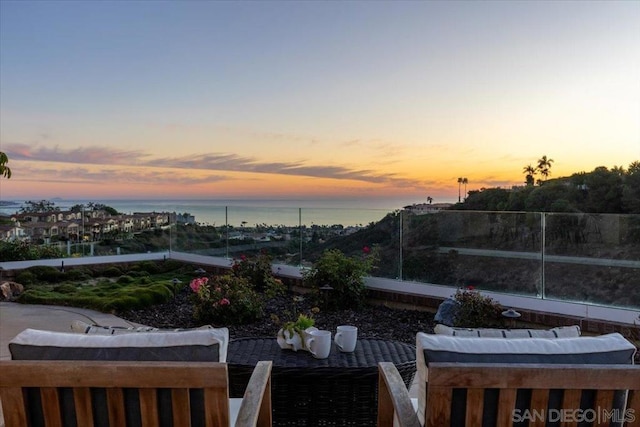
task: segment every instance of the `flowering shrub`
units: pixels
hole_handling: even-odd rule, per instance
[[[454,326],[471,328],[484,327],[494,327],[501,326],[502,320],[501,316],[502,306],[491,298],[480,294],[472,285],[464,289],[457,289],[454,299],[459,303],[454,318]]]
[[[232,324],[243,324],[253,322],[261,317],[263,304],[261,297],[250,285],[247,279],[230,274],[216,276],[210,279],[206,277],[195,278],[189,284],[193,292],[194,308],[194,318],[199,321],[222,326]]]
[[[327,308],[336,309],[359,308],[364,304],[366,297],[366,289],[364,283],[364,278],[372,269],[377,259],[377,251],[365,245],[362,256],[347,256],[338,249],[328,250],[323,253],[310,270],[303,272],[303,283],[313,286],[318,292],[318,298],[323,299],[320,288],[327,285],[331,287],[323,301],[322,301]]]
[[[257,291],[263,293],[268,297],[272,297],[284,291],[284,286],[281,280],[274,276],[272,270],[272,259],[266,251],[262,251],[253,260],[243,254],[239,259],[234,259],[232,266],[232,273],[238,277],[247,279],[252,287]]]

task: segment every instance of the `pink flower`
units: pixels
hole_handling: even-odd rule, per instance
[[[366,246],[364,246],[363,249],[363,253],[368,254],[371,252],[371,251],[370,247]]]
[[[230,305],[230,301],[226,298],[222,298],[219,302],[220,305],[222,306],[226,305]]]
[[[466,288],[467,290],[472,291],[476,288],[472,285],[468,285]]]
[[[197,293],[201,287],[206,285],[208,282],[208,278],[204,277],[200,278],[193,279],[190,283],[190,287],[193,291]]]
[[[240,259],[243,261],[246,261],[247,259],[246,255],[242,254],[244,255],[241,255]]]

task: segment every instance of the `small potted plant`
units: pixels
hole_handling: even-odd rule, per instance
[[[305,343],[306,333],[317,328],[314,327],[315,320],[311,317],[300,313],[297,319],[298,320],[286,322],[278,332],[277,337],[277,341],[281,348],[286,349],[291,349],[295,351],[301,349],[306,350]]]

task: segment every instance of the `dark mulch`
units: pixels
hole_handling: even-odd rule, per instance
[[[416,332],[433,332],[433,314],[429,312],[391,308],[379,305],[369,305],[359,310],[321,311],[312,315],[317,328],[335,331],[337,326],[345,324],[358,326],[358,335],[362,338],[377,338],[390,339],[415,344]],[[189,328],[203,326],[193,320],[193,311],[189,290],[185,289],[177,295],[175,299],[167,303],[153,306],[148,308],[115,313],[120,317],[129,321],[158,328]],[[263,319],[247,325],[212,325],[216,327],[225,326],[229,328],[231,338],[268,336],[275,337],[283,322],[294,319],[294,306],[293,294],[270,299],[265,307]],[[310,298],[306,298],[296,304],[296,312],[307,314],[311,312],[312,304]]]

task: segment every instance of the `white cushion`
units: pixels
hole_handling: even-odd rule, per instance
[[[593,337],[551,338],[477,338],[418,333],[416,337],[416,361],[418,376],[418,416],[423,425],[426,405],[426,385],[428,378],[428,363],[433,362],[486,363],[591,364],[633,364],[636,347],[619,333],[615,333]]]
[[[444,335],[460,337],[484,337],[507,338],[562,338],[579,337],[581,334],[580,327],[576,325],[560,327],[556,327],[551,329],[505,329],[479,328],[458,328],[439,324],[434,327],[434,333],[440,335]]]
[[[100,360],[211,361],[226,362],[229,334],[228,328],[208,328],[190,330],[179,332],[145,332],[110,335],[83,334],[45,331],[32,329],[26,329],[9,342],[9,349],[13,359],[24,360]]]

